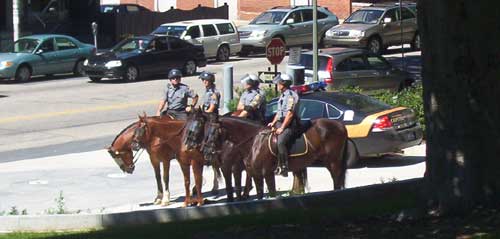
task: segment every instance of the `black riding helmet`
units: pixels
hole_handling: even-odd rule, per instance
[[[215,82],[215,75],[213,73],[204,71],[200,74],[199,78],[203,81],[205,80],[210,82],[213,83]]]
[[[169,71],[168,75],[168,79],[172,79],[181,78],[182,76],[182,72],[180,70],[176,69],[173,69]]]

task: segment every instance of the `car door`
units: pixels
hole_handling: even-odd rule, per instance
[[[169,45],[169,49],[168,53],[165,54],[165,58],[168,60],[170,69],[174,68],[179,69],[183,69],[184,65],[187,61],[188,60],[193,60],[188,58],[192,56],[191,49],[189,49],[189,44],[177,38],[169,37],[171,38],[168,38]]]
[[[391,21],[387,23],[383,23],[383,27],[381,32],[383,40],[383,45],[387,46],[390,45],[396,44],[399,42],[401,31],[401,24],[399,21],[399,10],[396,8],[392,8],[385,13],[382,19],[383,22],[387,17],[391,19]]]
[[[334,78],[334,88],[353,87],[358,87],[367,90],[371,89],[372,85],[372,81],[376,80],[377,75],[376,72],[369,67],[366,61],[366,56],[363,54],[358,54],[346,58],[336,66]]]
[[[59,37],[55,38],[56,49],[56,53],[57,53],[56,57],[59,65],[58,70],[61,73],[68,72],[72,72],[75,65],[79,57],[79,48],[74,42],[67,38]]]
[[[200,27],[199,25],[194,25],[187,28],[184,38],[188,37],[187,39],[183,39],[193,44],[198,45],[203,45],[201,38],[201,34]]]
[[[300,29],[301,27],[300,31],[299,44],[303,45],[308,44],[306,45],[312,44],[313,21],[313,14],[312,9],[302,9],[304,10],[300,10],[300,11],[302,15],[302,21],[298,26]],[[318,25],[318,30],[322,28]],[[320,24],[320,21],[317,23]]]
[[[55,50],[54,42],[54,38],[48,38],[43,41],[39,46],[35,52],[39,59],[38,64],[33,66],[34,67],[33,71],[33,75],[44,74],[53,74],[57,72],[58,64],[57,53]]]
[[[298,116],[300,117],[301,121],[305,121],[312,120],[320,118],[327,118],[328,114],[326,109],[326,105],[324,102],[316,100],[305,99],[301,99],[299,103]]]
[[[290,12],[290,13],[285,20],[284,24],[285,24],[286,28],[284,32],[285,42],[287,46],[291,46],[300,44],[301,40],[302,42],[301,36],[303,36],[305,31],[305,27],[302,23],[302,16],[301,11],[298,10]],[[288,23],[286,22],[291,22],[292,23]]]
[[[154,49],[152,48],[146,50],[152,60],[150,70],[152,74],[168,74],[168,70],[172,68],[172,62],[175,58],[170,51],[169,48],[168,37],[159,37],[154,40]]]
[[[403,34],[403,38],[405,43],[411,43],[411,40],[412,41],[418,26],[417,23],[416,16],[412,11],[405,7],[402,7],[401,11]]]
[[[212,24],[203,24],[202,26],[201,24],[203,34],[201,38],[200,39],[204,47],[204,51],[207,58],[215,57],[217,53],[220,37],[219,39],[218,33],[214,25]]]
[[[368,82],[369,86],[368,87],[372,89],[391,89],[398,88],[400,83],[399,79],[395,78],[392,72],[392,67],[389,62],[382,57],[377,55],[367,55],[367,61],[370,69],[374,71],[374,75],[376,76],[372,81]]]

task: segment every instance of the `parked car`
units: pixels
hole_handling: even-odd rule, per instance
[[[388,89],[398,91],[413,84],[414,81],[408,72],[400,70],[394,67],[382,56],[374,54],[362,49],[348,48],[329,48],[320,50],[318,60],[318,79],[328,84],[328,89],[337,89],[349,87],[358,87],[366,91],[371,91],[383,89]],[[300,60],[300,65],[305,66],[305,81],[309,83],[312,79],[313,57],[312,51],[301,53]]]
[[[69,36],[61,35],[33,35],[25,37],[19,39],[10,47],[9,52],[0,53],[0,79],[13,79],[19,81],[26,81],[30,80],[32,76],[41,75],[47,75],[63,73],[73,73],[79,76],[84,74],[83,67],[83,62],[94,54],[95,50],[93,45],[83,43]]]
[[[308,45],[312,45],[312,31],[313,27],[312,14],[312,6],[297,6],[295,7],[275,7],[261,14],[251,21],[249,25],[240,27],[239,30],[241,42],[243,46],[241,55],[246,55],[253,51],[260,51],[264,49],[272,38],[281,38],[287,46]],[[318,15],[318,30],[321,42],[322,43],[325,32],[332,27],[338,24],[338,17],[323,7],[318,7],[317,13]]]
[[[161,35],[175,36],[194,44],[203,44],[205,56],[208,58],[215,58],[220,61],[227,61],[231,55],[238,54],[241,50],[241,44],[237,29],[234,23],[228,20],[220,19],[206,19],[202,20],[194,20],[163,24],[153,31],[152,34]]]
[[[84,69],[86,73],[92,81],[99,81],[103,78],[120,78],[126,81],[135,81],[144,76],[162,74],[167,74],[172,68],[182,69],[185,75],[192,75],[196,73],[198,67],[202,67],[206,65],[206,60],[204,55],[202,46],[197,46],[175,37],[159,36],[147,35],[126,39],[119,43],[110,50],[95,55],[84,62]]]
[[[336,46],[359,47],[366,48],[373,53],[380,54],[388,47],[392,45],[401,45],[401,30],[403,34],[402,40],[404,44],[411,44],[412,49],[416,50],[420,50],[420,38],[416,16],[416,4],[405,4],[401,6],[402,12],[400,17],[399,5],[391,5],[375,5],[357,10],[348,17],[341,25],[335,26],[326,32],[325,40],[325,44]]]
[[[317,91],[310,93],[302,94],[300,98],[299,110],[298,110],[301,120],[306,121],[321,118],[327,118],[342,121],[345,125],[348,131],[348,135],[351,140],[349,147],[354,147],[360,156],[372,156],[401,151],[405,148],[417,145],[422,142],[423,132],[414,112],[410,109],[403,107],[398,107],[394,108],[366,95],[351,93],[346,93]],[[274,99],[267,104],[266,115],[266,119],[272,119],[277,110],[277,99]]]
[[[141,12],[145,12],[143,11],[149,12],[150,10],[146,8],[136,4],[103,4],[105,5],[101,5],[100,9],[101,13],[126,13]]]

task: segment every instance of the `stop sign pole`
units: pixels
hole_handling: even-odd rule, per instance
[[[278,71],[278,64],[280,64],[285,56],[285,52],[286,48],[285,44],[281,38],[274,38],[267,44],[266,49],[266,57],[270,63],[274,65],[275,70],[274,74],[276,78]]]

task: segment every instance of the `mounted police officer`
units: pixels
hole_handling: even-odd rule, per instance
[[[261,122],[264,122],[265,100],[265,92],[258,87],[260,82],[259,78],[254,74],[246,74],[241,80],[242,84],[245,86],[245,90],[241,96],[237,108],[241,112],[237,117],[245,117],[249,119]]]
[[[158,106],[157,113],[158,116],[167,114],[171,116],[176,119],[183,120],[187,120],[187,114],[191,109],[197,103],[198,99],[198,95],[193,92],[187,85],[181,83],[182,74],[180,70],[176,69],[172,69],[167,76],[171,83],[167,87],[164,97]],[[188,104],[188,98],[192,98],[190,106]],[[162,111],[164,108],[166,104],[166,110]]]
[[[292,82],[292,80],[290,76],[286,74],[282,74],[274,78],[273,82],[277,84],[278,89],[281,93],[278,102],[277,112],[272,122],[268,124],[278,137],[277,143],[278,149],[278,166],[276,169],[275,173],[287,177],[288,175],[288,162],[289,148],[293,142],[295,133],[298,129],[299,123],[299,118],[297,113],[299,106],[299,98],[298,94],[290,89]]]
[[[206,91],[203,98],[203,105],[202,107],[204,112],[209,113],[213,113],[218,114],[219,107],[220,101],[220,92],[216,89],[215,82],[215,76],[213,73],[204,71],[200,74],[199,78],[202,80],[204,85],[205,85]]]

